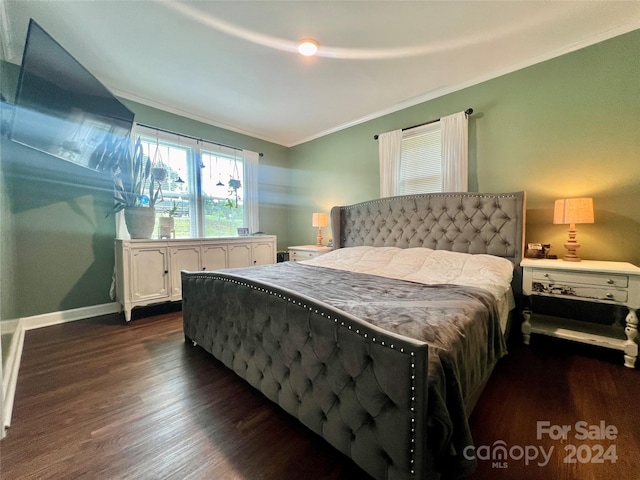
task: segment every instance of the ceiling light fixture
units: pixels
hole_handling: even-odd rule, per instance
[[[319,44],[315,40],[309,39],[304,39],[298,42],[298,49],[299,53],[305,56],[311,56],[315,55],[318,49]]]

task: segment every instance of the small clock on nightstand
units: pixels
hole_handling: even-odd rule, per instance
[[[291,261],[297,261],[308,260],[312,259],[329,252],[333,250],[333,248],[328,246],[306,245],[300,246],[292,246],[288,247],[289,259]]]

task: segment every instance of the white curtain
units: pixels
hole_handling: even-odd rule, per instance
[[[390,197],[398,194],[398,188],[400,173],[401,156],[402,146],[402,129],[380,134],[378,137],[380,172],[380,197]]]
[[[440,118],[441,131],[442,181],[442,192],[468,192],[468,119],[464,111]]]
[[[258,187],[259,154],[255,152],[243,150],[244,160],[244,180],[245,196],[244,200],[245,218],[246,226],[249,230],[249,232],[254,233],[260,231],[259,222]]]

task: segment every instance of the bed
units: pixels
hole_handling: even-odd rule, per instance
[[[350,458],[375,479],[463,478],[475,469],[475,459],[463,452],[473,444],[467,420],[496,362],[506,353],[505,338],[509,327],[506,318],[520,292],[525,202],[524,192],[492,194],[476,193],[444,193],[384,198],[331,209],[331,220],[335,250],[314,260],[211,272],[182,272],[184,339],[205,349],[266,396]],[[488,278],[501,273],[495,288],[486,289]],[[509,276],[504,286],[505,262]],[[464,271],[464,275],[451,275],[451,271]]]

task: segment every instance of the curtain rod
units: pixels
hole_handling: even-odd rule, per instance
[[[409,127],[403,128],[402,131],[404,131],[423,126],[440,121],[440,118],[433,120],[416,125]],[[473,113],[473,109],[472,108],[468,108],[464,113],[468,116],[469,116]],[[374,135],[374,140],[377,140],[379,137],[379,135]]]
[[[140,123],[136,123],[136,125],[147,128],[157,131],[171,134],[176,135],[179,137],[189,138],[198,141],[204,142],[215,145],[232,149],[239,151],[243,151],[243,149],[238,147],[231,146],[217,142],[212,141],[202,138],[196,137],[157,127]],[[259,153],[259,157],[263,157],[263,153]]]

